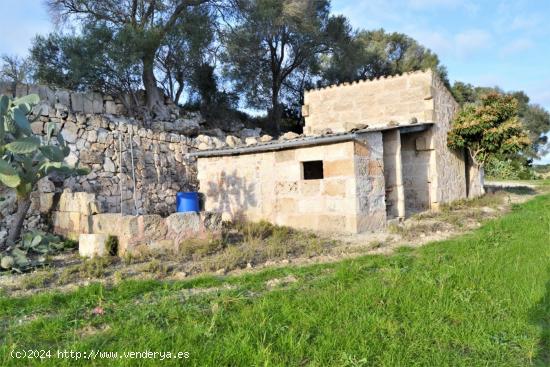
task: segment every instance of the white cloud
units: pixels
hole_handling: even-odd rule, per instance
[[[484,30],[480,29],[471,29],[459,33],[454,37],[455,51],[458,56],[462,57],[466,57],[470,55],[476,51],[487,48],[491,45],[492,37],[490,33]]]
[[[425,31],[417,29],[411,29],[410,31],[406,32],[423,45],[427,47],[434,52],[439,55],[453,55],[454,52],[453,43],[443,32],[437,31]]]

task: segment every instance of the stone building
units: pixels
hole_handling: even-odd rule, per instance
[[[458,104],[436,74],[432,70],[329,87],[306,92],[302,113],[305,118],[304,136],[263,143],[253,143],[249,146],[206,150],[189,154],[198,159],[197,165],[200,190],[205,196],[205,210],[223,213],[234,218],[241,217],[252,221],[265,220],[281,225],[314,230],[356,233],[384,228],[389,219],[406,217],[416,212],[437,208],[442,203],[483,194],[481,174],[463,151],[452,151],[447,148],[446,139],[452,118],[458,109]]]

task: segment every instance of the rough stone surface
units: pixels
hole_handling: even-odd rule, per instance
[[[286,140],[290,140],[295,139],[299,137],[300,137],[300,135],[296,133],[292,132],[287,132],[281,136],[281,139]]]
[[[199,119],[193,119],[185,120],[183,119],[179,119],[173,122],[173,131],[175,131],[181,134],[188,135],[195,135],[199,133],[200,129]]]
[[[396,76],[329,87],[305,92],[304,97],[304,106],[306,110],[304,134],[309,135],[322,134],[323,130],[328,128],[335,132],[346,132],[361,125],[378,126],[385,126],[391,121],[401,123],[407,123],[415,118],[422,122],[435,121],[433,103],[431,99],[434,92],[431,84],[434,77],[432,71],[424,72],[419,71]]]
[[[92,258],[98,256],[104,256],[108,254],[106,247],[106,243],[109,235],[103,234],[79,234],[79,255],[82,257]]]
[[[262,135],[259,140],[261,142],[269,142],[273,140],[273,137],[269,135]]]
[[[69,143],[74,143],[77,141],[78,137],[78,128],[76,124],[72,122],[67,121],[64,125],[62,130],[61,133],[65,141]]]
[[[259,141],[255,138],[253,137],[249,137],[245,139],[245,144],[248,145],[256,145],[258,142]]]
[[[261,130],[260,128],[250,129],[247,128],[240,131],[240,137],[244,139],[248,137],[253,137],[257,138],[261,136]]]
[[[54,233],[80,240],[81,256],[101,255],[100,245],[109,235],[117,237],[119,243],[118,254],[122,255],[127,252],[134,253],[140,251],[144,245],[152,250],[176,250],[183,239],[209,236],[219,234],[221,229],[221,216],[216,213],[204,212],[200,214],[196,213],[175,213],[163,219],[160,215],[124,215],[117,213],[99,213],[95,210],[91,210],[96,204],[95,195],[82,193],[62,193],[59,202],[52,215]]]
[[[239,145],[242,144],[242,141],[238,138],[234,136],[230,135],[228,135],[225,140],[226,144],[230,147],[234,147]]]

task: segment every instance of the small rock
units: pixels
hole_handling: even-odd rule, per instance
[[[225,140],[226,144],[230,147],[234,147],[241,144],[242,142],[240,139],[234,136],[230,135],[228,135]]]
[[[292,275],[288,275],[287,277],[283,278],[275,278],[268,281],[266,283],[267,288],[274,288],[278,286],[282,286],[297,282],[297,279]]]
[[[71,122],[66,122],[63,127],[61,134],[66,142],[71,143],[75,143],[78,137],[78,127],[75,123]]]
[[[33,133],[39,135],[43,134],[43,132],[44,122],[40,121],[36,121],[32,123],[31,124],[31,128]]]
[[[188,275],[188,273],[183,271],[182,272],[178,272],[173,275],[174,279],[180,280],[186,278]]]
[[[245,140],[245,144],[249,146],[250,145],[256,145],[258,142],[256,138],[252,137],[247,137]]]
[[[222,139],[226,138],[224,133],[221,129],[217,128],[213,128],[215,129],[206,130],[205,129],[204,134],[216,137]]]
[[[198,149],[201,150],[207,150],[211,149],[211,145],[210,147],[207,143],[202,142],[198,145]]]
[[[9,256],[5,256],[4,258],[3,256],[0,262],[0,266],[4,269],[11,269],[15,263],[13,257]]]
[[[265,134],[266,135],[262,135],[260,139],[259,138],[260,142],[268,142],[273,140],[273,137],[269,135]]]
[[[179,119],[175,121],[174,122],[172,126],[172,130],[185,135],[195,135],[199,133],[200,127],[199,121],[197,117],[196,119]]]
[[[37,182],[37,188],[39,192],[44,193],[50,193],[55,191],[55,185],[50,180],[48,177],[44,177]]]
[[[96,142],[98,137],[97,134],[96,130],[89,130],[87,136],[87,141],[91,143],[95,143]]]
[[[108,172],[115,172],[115,167],[114,163],[110,158],[106,157],[105,157],[103,165],[105,171]]]
[[[281,139],[286,140],[290,140],[295,139],[299,137],[300,137],[300,135],[296,133],[292,132],[287,132],[281,136]]]

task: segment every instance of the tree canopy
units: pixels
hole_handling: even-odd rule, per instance
[[[430,50],[421,45],[417,41],[402,33],[387,33],[382,29],[371,31],[364,31],[354,32],[349,25],[344,24],[346,37],[334,37],[331,52],[324,55],[323,60],[320,84],[324,85],[345,82],[352,82],[357,80],[384,76],[419,70],[431,69],[437,71],[444,83],[448,85],[447,72],[445,67],[441,65],[438,56]]]
[[[496,93],[508,95],[516,99],[518,106],[518,117],[528,134],[532,144],[524,151],[528,158],[534,158],[540,156],[548,151],[548,132],[550,132],[550,113],[539,105],[530,103],[530,99],[524,91],[504,92],[500,87],[474,87],[473,85],[461,82],[455,82],[452,87],[451,91],[458,103],[462,106],[469,103],[479,103],[487,94]]]
[[[227,28],[225,34],[227,67],[226,74],[234,81],[236,90],[243,94],[249,107],[268,108],[273,130],[278,131],[283,109],[281,101],[285,94],[291,93],[293,78],[306,68],[314,64],[320,54],[327,51],[327,29],[331,21],[328,0],[306,0],[302,1],[284,0],[243,0],[238,2],[236,24]]]
[[[187,23],[196,16],[203,18],[201,25],[205,24],[204,19],[209,17],[207,7],[213,5],[213,0],[129,0],[125,1],[113,0],[46,0],[50,11],[59,22],[72,22],[81,27],[82,36],[51,36],[44,41],[39,39],[34,48],[33,54],[48,53],[42,46],[46,44],[60,52],[57,57],[61,61],[48,70],[55,72],[52,78],[62,77],[65,70],[72,73],[73,69],[62,69],[63,61],[67,61],[69,65],[78,71],[87,67],[84,62],[79,69],[74,63],[80,56],[89,56],[93,66],[99,66],[96,62],[105,61],[105,68],[115,73],[102,74],[95,68],[98,78],[92,77],[94,81],[101,79],[111,80],[113,74],[118,79],[126,81],[129,88],[136,72],[141,74],[140,82],[146,90],[146,106],[152,117],[161,119],[167,116],[167,111],[164,107],[164,97],[156,74],[159,58],[167,76],[164,83],[183,83],[172,61],[174,55],[188,51],[184,48],[192,44],[189,48],[196,49],[197,35],[208,37],[208,33],[201,27],[194,32],[194,37],[188,42],[179,42],[189,34]],[[80,53],[72,47],[76,44],[89,45],[85,51],[96,51]],[[86,85],[87,77],[80,81],[88,87],[94,87],[94,83]],[[202,12],[196,9],[204,6]]]
[[[495,93],[491,93],[481,97],[479,103],[470,103],[465,105],[454,120],[448,135],[448,146],[453,149],[467,149],[475,163],[481,167],[485,166],[488,160],[493,157],[502,158],[521,151],[531,144],[530,140],[519,119],[518,111],[519,101],[512,96]]]

